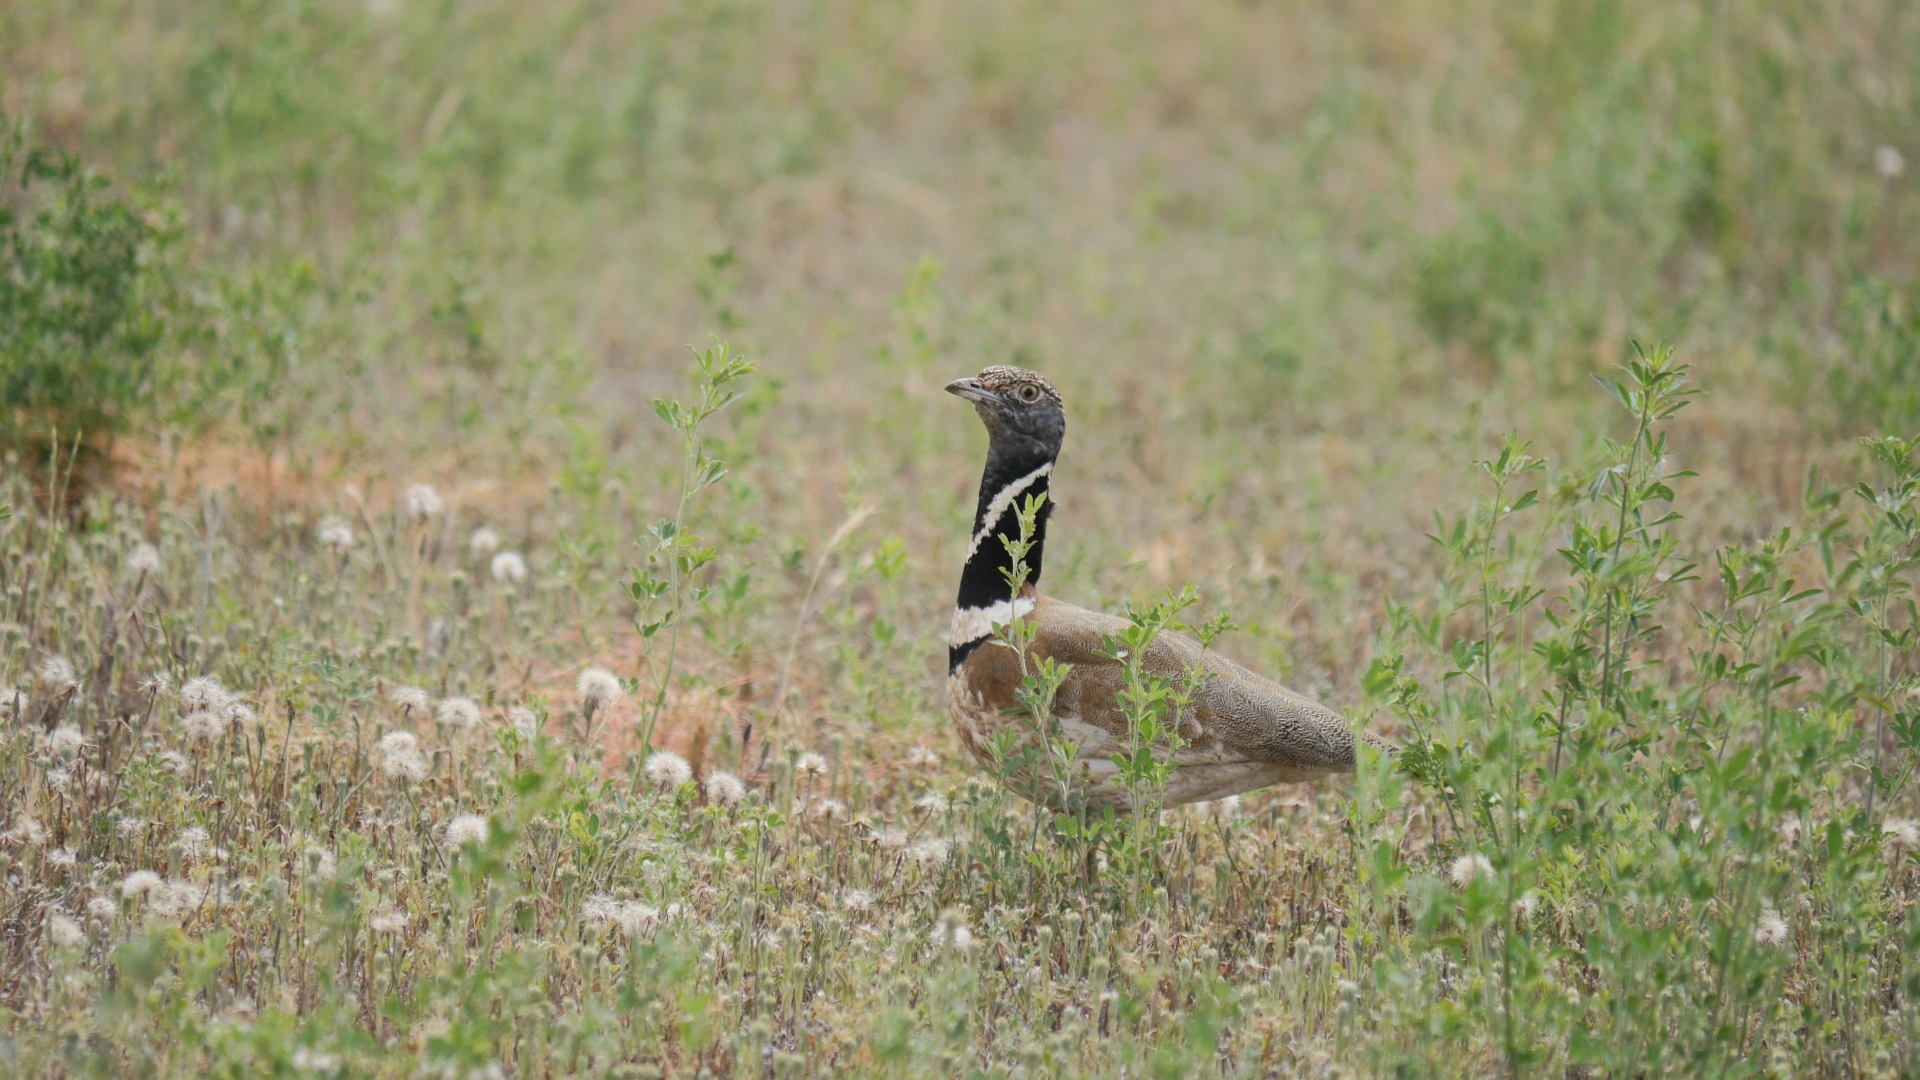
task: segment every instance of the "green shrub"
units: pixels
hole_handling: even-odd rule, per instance
[[[63,443],[77,436],[96,454],[110,439],[152,412],[180,299],[162,268],[181,233],[158,213],[144,213],[114,193],[107,180],[84,169],[73,156],[55,148],[29,145],[24,126],[12,125],[0,137],[0,442],[20,450],[41,447],[57,435]]]

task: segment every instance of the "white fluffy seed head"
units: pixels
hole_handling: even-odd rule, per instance
[[[1489,860],[1482,854],[1476,852],[1460,855],[1449,864],[1448,877],[1456,887],[1465,888],[1477,879],[1493,877],[1494,870]]]
[[[490,573],[495,581],[504,584],[519,584],[524,582],[530,574],[524,557],[517,552],[505,551],[495,555],[490,562]]]
[[[378,746],[383,755],[398,752],[417,750],[418,746],[418,738],[413,733],[402,731],[387,732],[381,739]]]
[[[79,684],[78,677],[73,666],[65,657],[52,655],[44,659],[39,669],[39,679],[53,694],[60,694],[77,688]]]
[[[1763,907],[1757,919],[1753,933],[1753,938],[1756,943],[1768,946],[1779,946],[1784,944],[1789,936],[1789,927],[1779,913],[1771,907]]]
[[[129,552],[126,559],[126,570],[129,575],[136,578],[153,574],[160,569],[161,561],[159,550],[153,544],[142,541],[135,544]]]
[[[618,677],[604,668],[591,667],[582,671],[577,680],[577,691],[585,702],[597,711],[611,706],[620,699],[624,692]]]
[[[86,937],[85,930],[79,922],[64,913],[56,912],[49,915],[47,927],[50,940],[55,947],[64,949],[76,947],[83,943]]]
[[[444,834],[445,840],[449,845],[460,846],[468,843],[483,844],[488,840],[489,828],[487,818],[477,814],[465,814],[454,817],[446,826]]]
[[[357,538],[351,526],[341,519],[331,517],[322,520],[316,528],[316,538],[320,544],[336,554],[343,554],[354,547]]]
[[[930,837],[914,843],[907,849],[908,856],[921,866],[930,868],[938,866],[946,862],[951,852],[952,841],[946,838]]]
[[[1896,179],[1904,173],[1905,167],[1904,155],[1897,148],[1890,145],[1880,145],[1874,152],[1875,169],[1881,177],[1889,180]]]
[[[231,731],[239,733],[251,730],[257,719],[254,710],[246,703],[237,699],[233,699],[228,701],[220,711],[220,715]]]
[[[444,698],[439,704],[436,713],[439,723],[455,731],[470,731],[481,723],[482,715],[479,706],[471,699],[463,697]]]
[[[795,770],[803,775],[811,776],[824,775],[828,770],[828,763],[826,758],[817,752],[807,751],[800,754],[795,762]]]
[[[514,706],[507,714],[508,721],[523,740],[531,741],[535,739],[539,730],[539,719],[533,711],[523,706]]]
[[[425,690],[415,687],[407,686],[394,689],[390,694],[391,701],[405,713],[414,713],[424,715],[430,710],[431,698]]]
[[[685,758],[675,752],[662,750],[649,755],[644,764],[644,772],[649,781],[657,786],[672,790],[692,780],[691,767]]]
[[[1882,826],[1883,845],[1890,851],[1895,853],[1920,850],[1920,824],[1913,819],[1892,818],[1884,820]]]
[[[843,895],[843,904],[850,911],[857,913],[863,913],[871,910],[874,904],[874,897],[870,891],[864,889],[854,888]]]
[[[392,732],[383,738],[380,743],[382,772],[389,778],[404,782],[411,782],[423,779],[429,774],[429,763],[417,746],[417,739],[408,732]]]
[[[53,756],[64,759],[71,758],[79,753],[86,745],[86,738],[78,728],[72,725],[62,725],[46,736],[47,749]]]
[[[227,704],[232,695],[212,676],[201,676],[189,680],[179,688],[179,705],[183,714],[203,711],[217,712]]]
[[[493,529],[483,526],[474,530],[469,539],[469,552],[472,557],[478,559],[488,559],[499,550],[501,543],[499,535]]]
[[[103,922],[109,922],[118,914],[118,905],[111,899],[105,896],[96,895],[87,902],[86,911],[90,917]]]
[[[48,832],[44,824],[31,815],[23,814],[13,820],[8,829],[0,835],[0,840],[29,847],[39,847],[44,845],[48,838]]]
[[[429,764],[423,755],[415,750],[402,753],[388,755],[382,761],[382,771],[387,777],[404,782],[416,782],[425,778],[429,772]]]
[[[378,933],[391,935],[401,933],[406,929],[408,922],[407,916],[398,910],[386,909],[374,913],[369,920],[370,928]]]
[[[139,897],[148,895],[164,885],[164,881],[157,873],[147,870],[138,870],[130,873],[123,879],[120,887],[122,895],[128,897]]]
[[[704,791],[709,801],[720,806],[735,806],[742,802],[746,795],[746,787],[742,780],[736,775],[730,772],[715,769],[705,778]]]
[[[619,900],[605,894],[593,894],[582,904],[581,919],[588,924],[615,927],[632,937],[642,935],[653,929],[659,922],[660,912],[657,908],[640,902]]]
[[[935,945],[957,951],[966,951],[972,947],[974,938],[961,913],[953,910],[942,914],[935,928],[933,938]]]
[[[188,714],[182,721],[183,729],[190,740],[197,742],[212,742],[225,733],[227,726],[225,719],[218,713],[210,710],[200,710]]]
[[[405,508],[408,517],[416,523],[423,523],[443,513],[445,509],[445,503],[433,486],[423,483],[416,483],[408,487],[405,493]]]

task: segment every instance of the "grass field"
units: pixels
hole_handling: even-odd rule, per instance
[[[1920,802],[1913,783],[1920,722],[1920,8],[1901,0],[1191,3],[656,3],[382,0],[22,0],[0,18],[0,1071],[10,1076],[1891,1076],[1920,1074]],[[1007,361],[1050,374],[1069,408],[1046,591],[1113,612],[1197,590],[1185,620],[1235,619],[1219,648],[1402,744],[1349,779],[1114,823],[1034,812],[967,760],[944,719],[944,635],[985,448],[979,424],[941,385]]]

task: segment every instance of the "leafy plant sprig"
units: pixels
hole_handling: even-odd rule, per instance
[[[682,467],[674,514],[647,528],[650,545],[644,566],[631,566],[626,591],[638,608],[634,624],[644,642],[651,643],[665,631],[667,653],[662,661],[648,664],[653,683],[638,744],[643,752],[648,749],[675,675],[681,624],[689,607],[697,609],[707,601],[713,589],[695,584],[697,573],[717,557],[717,549],[705,545],[687,526],[690,500],[726,476],[727,463],[712,456],[702,429],[711,418],[740,399],[741,391],[734,385],[757,370],[755,363],[732,351],[727,343],[715,337],[707,348],[694,351],[699,397],[691,404],[661,397],[652,402],[656,414],[680,436]]]

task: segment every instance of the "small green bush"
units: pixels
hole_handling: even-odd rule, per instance
[[[0,138],[0,444],[23,450],[78,436],[93,453],[152,409],[180,298],[162,267],[180,231],[160,214],[144,213],[113,192],[109,183],[57,148],[29,145],[25,126],[14,124]]]

